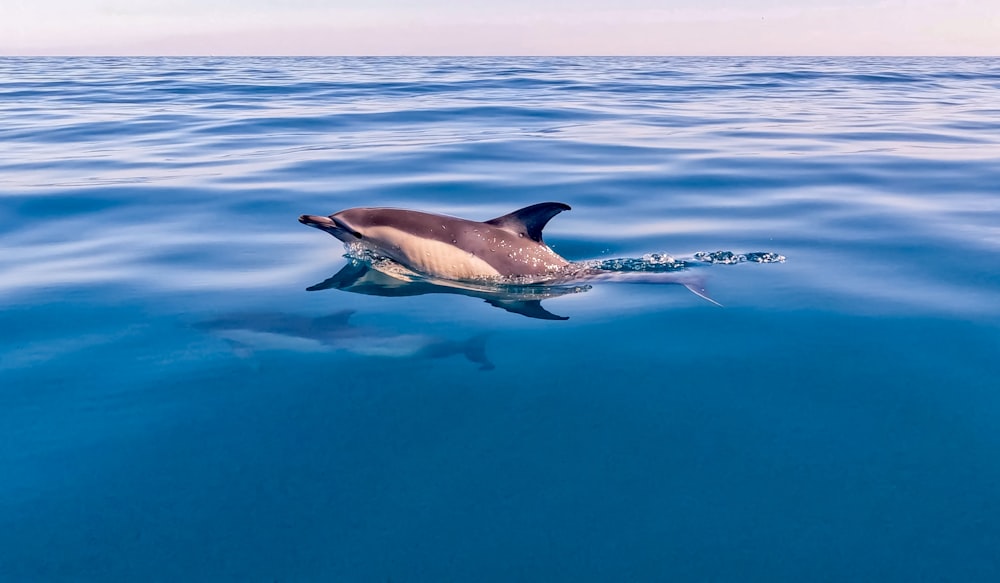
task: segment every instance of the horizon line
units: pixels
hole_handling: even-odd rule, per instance
[[[181,54],[127,53],[87,53],[79,54],[65,53],[25,53],[21,54],[0,52],[0,58],[944,58],[1000,58],[1000,55],[986,54],[883,54],[709,54],[519,54],[325,54],[272,54],[232,53],[211,54],[203,53]]]

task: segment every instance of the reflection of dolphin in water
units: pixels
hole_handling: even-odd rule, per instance
[[[196,324],[197,327],[227,341],[238,351],[277,350],[300,352],[326,352],[341,351],[370,356],[429,358],[441,358],[460,354],[472,362],[480,365],[480,370],[492,370],[494,366],[485,353],[485,333],[475,336],[463,342],[452,341],[418,334],[401,334],[378,329],[354,326],[348,322],[353,310],[346,310],[329,315],[313,318],[294,314],[271,312],[232,314]]]
[[[705,291],[700,278],[688,274],[670,273],[664,271],[608,269],[605,262],[572,263],[555,253],[542,241],[542,230],[551,218],[570,207],[564,203],[547,202],[529,206],[491,220],[480,222],[424,212],[389,208],[352,208],[327,216],[301,215],[299,222],[327,232],[340,240],[353,252],[375,259],[371,268],[355,259],[329,279],[308,289],[315,290],[333,288],[378,296],[407,296],[434,293],[458,294],[481,298],[495,306],[531,317],[545,319],[566,319],[541,308],[540,300],[590,289],[588,281],[621,281],[635,283],[673,283],[683,285],[698,296],[718,305]]]
[[[568,318],[551,313],[541,306],[541,300],[586,291],[590,287],[585,285],[542,286],[538,285],[492,285],[429,279],[407,274],[398,269],[392,274],[384,272],[363,261],[351,259],[342,269],[325,281],[309,287],[308,291],[336,289],[368,295],[391,297],[413,296],[438,293],[463,295],[482,299],[492,305],[508,311],[539,319],[564,320]],[[379,264],[386,269],[386,261]]]

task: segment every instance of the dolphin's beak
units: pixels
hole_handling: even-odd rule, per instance
[[[332,227],[336,226],[333,220],[328,217],[311,215],[301,215],[299,218],[299,222],[305,225],[321,229]]]
[[[302,215],[298,218],[300,223],[325,231],[341,240],[345,242],[350,242],[356,239],[362,239],[363,235],[346,224],[343,221],[333,217],[309,215]]]

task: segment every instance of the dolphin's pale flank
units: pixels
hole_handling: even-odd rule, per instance
[[[299,222],[327,232],[348,245],[360,245],[381,256],[390,258],[425,275],[455,280],[524,276],[534,277],[557,274],[570,263],[545,245],[541,231],[552,217],[570,207],[564,203],[546,202],[529,206],[490,220],[482,222],[417,211],[391,208],[352,208],[327,216],[301,215]]]

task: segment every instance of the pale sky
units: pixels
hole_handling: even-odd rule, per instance
[[[0,55],[991,55],[1000,56],[1000,0],[505,0],[65,0],[0,0]]]

